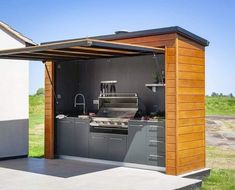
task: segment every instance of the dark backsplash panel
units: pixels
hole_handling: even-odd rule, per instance
[[[100,92],[100,80],[117,80],[116,89],[117,93],[137,93],[140,99],[140,101],[146,108],[146,112],[149,113],[156,110],[163,112],[165,109],[165,92],[164,87],[159,87],[156,93],[154,93],[145,86],[146,83],[154,83],[154,74],[157,70],[157,66],[155,60],[152,55],[147,55],[145,56],[125,57],[121,58],[103,59],[97,59],[85,61],[63,62],[56,64],[56,93],[60,95],[59,103],[56,107],[57,113],[63,113],[67,114],[72,113],[76,113],[79,111],[73,107],[74,97],[77,93],[85,94],[87,109],[89,112],[93,112],[97,111],[97,105],[93,105],[93,100],[97,100]],[[164,70],[164,55],[158,55],[158,60],[161,64],[161,66]]]

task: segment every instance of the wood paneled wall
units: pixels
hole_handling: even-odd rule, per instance
[[[205,166],[205,54],[204,47],[198,44],[180,36],[178,36],[177,41],[177,52],[178,56],[177,69],[177,110],[178,114],[177,121],[177,134],[178,138],[177,143],[177,174],[179,174],[206,167]]]
[[[47,71],[45,69],[45,122],[44,120],[45,128],[45,145],[44,152],[45,158],[49,159],[53,159],[54,157],[54,99],[52,86],[49,79]],[[47,66],[51,80],[54,82],[54,64],[52,61],[48,61],[44,63]]]

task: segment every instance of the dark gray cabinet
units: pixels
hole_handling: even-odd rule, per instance
[[[163,121],[158,121],[160,122],[147,122],[145,123],[146,133],[146,138],[147,158],[146,164],[148,165],[159,166],[164,167],[165,165],[165,125]]]
[[[128,128],[128,136],[127,151],[125,159],[125,162],[135,163],[142,164],[146,164],[146,130],[144,121],[129,121]]]
[[[77,156],[87,157],[88,155],[88,143],[89,125],[89,121],[84,120],[84,121],[80,119],[71,117],[70,117],[65,118],[60,120],[58,118],[56,123],[57,123],[56,127],[57,135],[56,137],[57,141],[56,151],[58,155],[62,155]]]
[[[57,119],[57,138],[56,136],[57,142],[57,154],[60,155],[68,155],[72,156],[75,155],[74,137],[74,118],[68,118],[70,117],[62,119],[61,120]]]
[[[108,150],[107,155],[108,153],[108,159],[114,161],[124,161],[125,155],[126,155],[127,147],[127,139],[126,135],[120,135],[117,134],[113,135],[108,135]]]
[[[107,153],[108,147],[108,139],[106,135],[102,133],[90,133],[89,142],[89,156],[90,158],[103,159],[108,159]]]
[[[160,166],[164,167],[165,165],[165,131],[164,122],[162,121],[156,122],[155,120],[154,122],[148,121],[129,121],[128,137],[128,141],[127,152],[125,159],[126,162],[141,164],[151,165],[156,166]]]
[[[89,120],[84,120],[77,118],[69,117],[61,120],[57,120],[57,147],[57,151],[56,151],[58,155],[64,155],[84,157],[107,160],[141,164],[165,167],[165,126],[164,121],[139,121],[133,120],[129,121],[128,128],[128,135],[120,134],[100,133],[90,132]]]
[[[115,161],[123,161],[125,157],[126,153],[127,143],[127,139],[126,135],[115,134],[99,133],[90,133],[89,144],[89,156],[90,158],[103,159]]]
[[[74,140],[75,152],[75,156],[84,157],[88,157],[88,148],[89,130],[89,121],[84,121],[80,119],[75,118],[74,133]]]

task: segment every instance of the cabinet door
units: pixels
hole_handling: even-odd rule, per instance
[[[107,153],[108,141],[107,136],[106,134],[98,133],[90,133],[89,142],[89,156],[90,158],[103,159],[108,159]]]
[[[118,135],[112,135],[108,137],[108,159],[114,161],[123,161],[125,157],[127,148],[127,140],[126,136],[116,134]]]
[[[89,130],[89,123],[84,121],[79,121],[75,119],[75,133],[74,131],[75,137],[74,141],[75,143],[75,156],[86,157],[88,157],[88,148]]]
[[[73,119],[67,118],[61,120],[57,120],[57,154],[60,155],[68,155],[73,156],[74,154],[74,123]]]
[[[127,153],[125,158],[125,162],[135,163],[142,164],[146,164],[146,129],[144,126],[144,122],[138,121],[130,121],[128,127],[128,140]]]

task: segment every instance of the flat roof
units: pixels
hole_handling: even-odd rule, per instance
[[[154,53],[158,53],[162,54],[165,52],[164,48],[158,48],[149,46],[135,45],[115,42],[105,41],[94,39],[79,39],[81,40],[76,39],[76,40],[65,41],[39,45],[22,48],[13,49],[5,50],[0,51],[0,58],[11,59],[36,60],[44,61],[49,60],[71,60],[86,59],[109,58],[127,56],[134,56],[147,54]]]
[[[89,37],[90,39],[109,40],[114,40],[130,38],[142,37],[146,36],[159,35],[173,33],[177,33],[198,43],[204,46],[208,46],[209,45],[209,41],[197,35],[192,33],[185,29],[178,26],[172,26],[174,27],[169,27],[153,29],[137,31],[129,32],[125,32],[116,34],[104,35],[99,36]],[[74,39],[70,39],[68,40],[64,40],[48,42],[41,43],[44,44],[48,44],[58,42],[66,42],[75,40]],[[76,40],[84,39],[86,38],[77,38]]]

